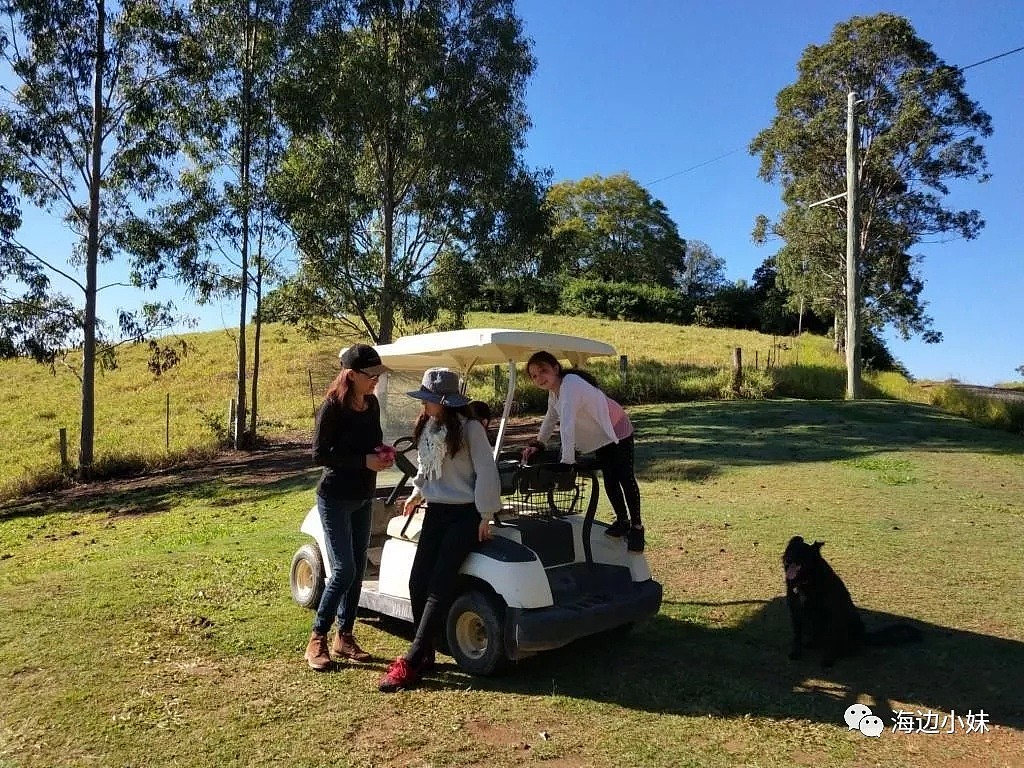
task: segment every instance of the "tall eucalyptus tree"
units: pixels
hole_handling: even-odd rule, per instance
[[[150,284],[139,261],[124,250],[123,232],[140,199],[150,199],[169,182],[168,162],[178,148],[171,128],[160,114],[173,78],[171,74],[181,19],[170,0],[3,0],[0,54],[11,78],[0,80],[0,175],[2,215],[0,253],[0,318],[16,321],[5,329],[0,348],[8,354],[26,354],[51,363],[68,347],[81,347],[81,417],[79,472],[88,478],[94,459],[96,360],[111,360],[115,344],[98,319],[98,296],[121,279],[106,283],[100,276],[108,266],[127,266],[132,286]],[[40,253],[16,239],[25,203],[50,214],[73,234],[75,241],[70,253]],[[151,302],[136,312],[119,312],[122,337],[135,340],[170,322],[169,307]]]

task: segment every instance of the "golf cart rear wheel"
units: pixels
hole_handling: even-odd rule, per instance
[[[314,543],[308,543],[303,545],[298,549],[293,557],[290,573],[290,583],[292,598],[302,607],[313,610],[318,608],[324,589],[325,575],[324,566],[318,546]]]
[[[500,671],[507,661],[503,639],[504,607],[499,605],[499,600],[474,589],[456,598],[449,611],[446,628],[448,649],[460,668],[471,674],[482,676],[488,676]]]

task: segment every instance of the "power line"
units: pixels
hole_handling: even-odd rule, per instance
[[[664,181],[689,172],[710,164],[741,151],[745,151],[745,147],[740,147],[711,159],[697,164],[685,169],[668,175],[647,183],[648,186]]]
[[[957,68],[960,71],[964,71],[973,67],[975,67],[1018,52],[1024,51],[1024,46],[1023,46],[1007,51],[971,64],[966,66]]]
[[[661,182],[687,173],[723,159],[746,149],[746,147],[740,147],[721,155],[660,178],[647,182],[646,186],[650,186]],[[1019,52],[1024,51],[1024,45],[1014,49],[1003,52],[968,65],[954,68],[958,71],[962,72],[967,70]]]

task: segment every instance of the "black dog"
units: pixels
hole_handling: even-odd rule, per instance
[[[782,557],[786,581],[786,596],[794,634],[790,659],[800,659],[804,645],[820,647],[823,651],[823,666],[831,666],[839,657],[855,653],[864,645],[891,645],[921,640],[921,633],[917,628],[905,623],[893,624],[871,632],[866,631],[846,586],[822,556],[820,551],[824,542],[818,541],[808,545],[800,536],[794,536],[789,542]]]

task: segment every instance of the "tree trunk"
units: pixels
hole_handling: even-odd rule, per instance
[[[847,380],[846,399],[851,400],[861,399],[860,325],[859,264],[858,202],[858,132],[856,114],[856,93],[851,91],[848,95],[847,148],[846,167],[847,193],[846,310],[846,350]]]
[[[395,205],[393,189],[394,169],[393,151],[389,141],[385,153],[384,199],[382,208],[384,233],[384,254],[382,268],[382,291],[378,309],[379,315],[379,333],[375,343],[386,344],[391,342],[394,330],[394,300],[392,282],[392,270],[394,251],[394,239],[393,234]]]
[[[240,180],[242,191],[241,232],[240,306],[235,423],[232,446],[238,451],[246,446],[246,322],[247,316],[249,227],[250,219],[250,156],[252,136],[251,126],[253,49],[255,42],[255,29],[246,18],[242,80],[242,134],[240,152]]]
[[[261,238],[260,254],[256,260],[255,290],[254,305],[254,332],[252,377],[250,403],[251,405],[249,419],[249,436],[251,443],[255,446],[257,435],[258,389],[260,358],[260,347],[262,323],[261,314],[262,286],[263,273],[262,242]]]
[[[93,106],[92,132],[90,152],[89,203],[87,229],[85,302],[84,313],[81,424],[79,464],[79,475],[82,480],[88,480],[91,475],[94,457],[96,333],[97,275],[98,267],[101,165],[102,159],[102,141],[104,120],[103,103],[103,78],[106,57],[105,44],[105,0],[97,0],[96,37],[96,49],[94,61]]]

